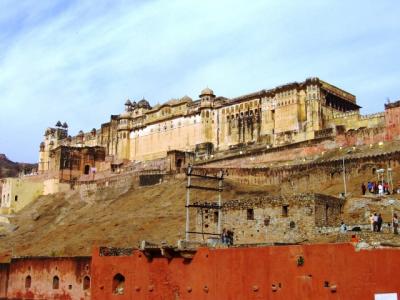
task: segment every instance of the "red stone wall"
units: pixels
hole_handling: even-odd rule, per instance
[[[103,257],[98,256],[98,249],[94,249],[92,263],[92,298],[101,300],[116,299],[122,300],[133,299],[163,299],[167,300],[202,299],[238,299],[242,300],[259,299],[347,299],[358,300],[373,299],[375,293],[400,293],[400,278],[397,274],[400,261],[400,250],[392,249],[364,250],[357,252],[351,244],[321,244],[316,245],[282,246],[255,248],[200,249],[191,262],[185,261],[181,258],[168,259],[164,258],[154,258],[150,261],[140,251],[134,251],[133,256]],[[125,277],[124,295],[114,295],[112,286],[113,278],[118,272]],[[298,261],[301,256],[305,263],[299,267]]]
[[[83,278],[90,275],[90,269],[91,261],[90,257],[55,258],[49,257],[47,258],[33,257],[31,258],[19,258],[11,260],[7,295],[9,299],[48,299],[71,300],[85,300],[90,299],[90,288],[83,291]],[[53,289],[53,279],[56,275],[59,279],[59,289]],[[31,288],[26,288],[26,280],[27,276],[31,276]]]
[[[0,263],[0,299],[2,299],[6,297],[7,295],[7,289],[9,273],[9,264],[7,263]]]
[[[386,140],[391,140],[398,139],[400,136],[400,106],[399,106],[391,108],[387,108],[385,111],[385,121],[386,127],[385,125],[386,131]]]

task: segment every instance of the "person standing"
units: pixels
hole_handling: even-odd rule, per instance
[[[371,212],[371,214],[369,218],[371,231],[373,232],[374,230],[374,216]]]
[[[389,186],[388,182],[385,182],[383,185],[384,189],[384,193],[387,194],[389,194]]]
[[[228,245],[228,237],[226,228],[224,228],[221,235],[221,240],[222,244],[227,245]]]
[[[363,182],[361,186],[362,194],[363,195],[365,195],[367,187],[366,189],[366,187],[364,183]]]
[[[393,221],[392,219],[393,225],[394,234],[398,234],[398,230],[399,222],[397,214],[395,213],[393,216]]]
[[[377,213],[374,213],[373,218],[373,231],[376,232],[377,232],[378,226],[378,217]]]
[[[379,195],[383,195],[383,186],[380,182],[378,186]]]
[[[346,233],[347,231],[347,227],[343,221],[341,223],[340,229],[340,233]]]
[[[381,214],[379,213],[377,221],[377,231],[380,232],[381,230],[382,225],[383,221]]]

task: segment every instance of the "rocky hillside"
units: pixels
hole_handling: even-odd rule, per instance
[[[0,231],[0,254],[12,252],[15,256],[38,255],[66,256],[75,255],[90,255],[93,244],[123,247],[137,246],[142,239],[158,243],[163,241],[175,245],[178,239],[184,238],[185,218],[185,179],[169,179],[160,184],[152,186],[140,187],[130,179],[131,185],[125,185],[120,179],[118,187],[106,185],[96,190],[76,188],[68,193],[41,197],[14,216],[9,216],[10,223],[4,231]],[[343,219],[348,225],[367,224],[370,211],[382,212],[386,223],[391,218],[391,206],[388,199],[396,199],[395,211],[400,211],[400,202],[397,195],[382,198],[371,195],[362,196],[360,189],[361,182],[376,179],[369,170],[348,178],[348,191],[352,196],[345,205]],[[252,186],[234,183],[227,179],[223,199],[241,199],[268,194],[279,194],[291,191],[285,185],[275,186],[262,185]],[[344,185],[340,177],[335,180],[301,188],[295,192],[313,192],[337,195]],[[207,191],[198,191],[192,195],[192,201],[201,200],[213,201],[217,196]],[[396,183],[399,179],[400,167],[393,169]],[[331,237],[326,237],[315,242],[329,242]]]
[[[0,153],[0,178],[9,177],[13,177],[17,176],[20,172],[24,171],[26,173],[30,173],[33,169],[37,169],[37,164],[31,164],[14,162],[8,159],[6,155]]]

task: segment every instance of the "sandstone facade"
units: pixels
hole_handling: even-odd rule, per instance
[[[317,78],[312,78],[300,83],[291,83],[268,90],[264,90],[231,99],[215,95],[211,89],[207,88],[202,91],[198,99],[194,100],[186,96],[179,99],[173,99],[163,104],[152,107],[144,98],[137,103],[129,100],[125,103],[126,110],[118,115],[112,115],[109,122],[102,124],[99,129],[94,129],[87,133],[81,132],[75,137],[68,136],[68,124],[59,122],[55,128],[47,128],[45,138],[40,147],[39,164],[39,172],[50,172],[54,166],[59,169],[61,160],[54,154],[59,147],[103,147],[105,155],[105,159],[116,165],[130,161],[141,161],[152,160],[166,157],[169,151],[175,151],[205,153],[207,157],[215,153],[232,149],[239,146],[256,144],[273,147],[315,139],[338,126],[343,126],[353,129],[361,127],[378,127],[384,124],[384,114],[368,117],[361,117],[355,96]]]

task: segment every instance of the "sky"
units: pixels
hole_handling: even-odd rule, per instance
[[[70,135],[75,135],[80,130],[88,131],[108,121],[111,114],[122,113],[127,98],[138,101],[144,97],[153,105],[186,95],[196,99],[202,88],[211,87],[218,96],[233,97],[295,81],[302,81],[309,77],[318,77],[356,95],[363,114],[381,112],[388,98],[394,101],[400,99],[400,1],[388,0],[370,0],[356,1],[332,0],[220,1],[158,0],[154,1],[84,0],[0,0],[0,153],[5,153],[11,160],[23,162],[37,162],[40,143],[46,128],[54,125],[58,120],[68,122]]]

